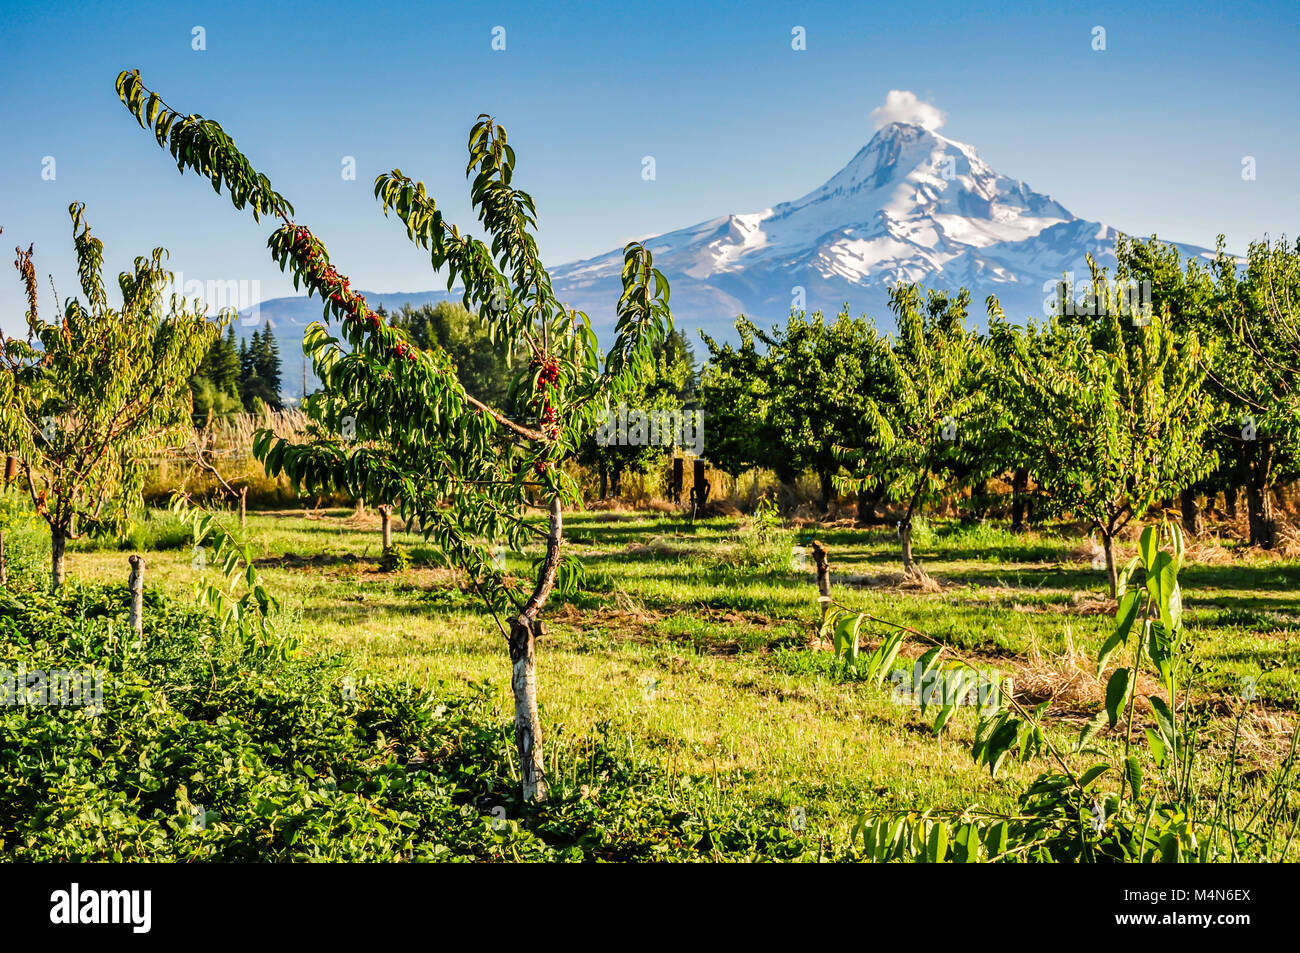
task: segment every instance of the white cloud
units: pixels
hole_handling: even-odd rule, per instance
[[[911,91],[903,90],[890,90],[887,96],[885,103],[872,111],[869,115],[874,127],[878,129],[892,122],[899,122],[917,124],[928,130],[935,130],[942,126],[946,120],[946,114],[932,104],[923,102]]]

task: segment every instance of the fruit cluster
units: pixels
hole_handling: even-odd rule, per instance
[[[329,264],[322,247],[304,225],[292,229],[291,249],[297,262],[298,271],[323,298],[335,305],[345,323],[364,323],[373,331],[379,331],[381,319],[377,313],[368,309],[364,296],[350,290],[350,281]],[[392,356],[414,361],[418,350],[398,340],[390,350]]]
[[[551,439],[558,439],[559,435],[558,413],[548,398],[544,403],[540,418],[541,429],[546,436]]]
[[[558,413],[551,401],[550,390],[558,383],[560,375],[559,361],[553,356],[548,355],[543,358],[534,358],[529,365],[536,370],[542,407],[539,416],[540,429],[548,439],[557,440],[560,435],[559,418]]]
[[[539,367],[538,382],[545,387],[553,386],[559,381],[560,369],[558,360],[554,356],[549,356],[544,359],[533,362],[534,366]]]

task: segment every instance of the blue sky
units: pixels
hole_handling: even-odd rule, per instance
[[[187,280],[258,280],[264,299],[293,291],[264,248],[270,225],[255,223],[193,176],[183,176],[117,101],[112,82],[122,68],[133,68],[174,107],[217,119],[326,243],[356,288],[409,292],[443,286],[392,220],[384,221],[370,191],[375,174],[396,167],[424,182],[453,220],[472,226],[464,172],[466,134],[479,112],[491,112],[506,126],[519,155],[517,180],[539,203],[542,254],[553,264],[598,254],[627,240],[794,198],[825,181],[871,137],[870,113],[892,88],[910,90],[948,114],[943,134],[973,144],[994,168],[1051,195],[1077,214],[1133,232],[1210,246],[1221,231],[1235,250],[1257,236],[1300,232],[1300,126],[1295,122],[1300,18],[1295,1],[1232,3],[969,3],[658,3],[649,5],[552,3],[158,3],[53,5],[0,0],[0,129],[0,215],[5,249],[34,242],[45,301],[51,271],[61,297],[76,291],[67,204],[83,200],[112,275],[160,244]],[[0,326],[12,334],[22,326],[23,293],[6,255],[0,290]],[[643,155],[655,156],[657,178],[647,183],[640,175]],[[807,50],[791,50],[792,27],[806,29]],[[1257,180],[1242,181],[1241,161],[1255,156]],[[1106,28],[1106,51],[1092,50],[1093,27]],[[344,156],[356,157],[356,180],[341,177]],[[506,50],[491,49],[495,26],[505,26]],[[192,49],[195,26],[205,30],[206,50]],[[55,158],[55,179],[41,178],[46,156]]]

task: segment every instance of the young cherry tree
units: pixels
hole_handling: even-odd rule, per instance
[[[1250,543],[1272,549],[1278,538],[1272,499],[1273,487],[1293,477],[1300,468],[1300,244],[1284,240],[1251,242],[1244,269],[1220,247],[1215,264],[1217,295],[1210,322],[1220,344],[1208,376],[1210,386],[1220,395],[1229,416],[1226,434],[1245,484]]]
[[[124,103],[171,153],[181,170],[192,169],[229,194],[234,206],[281,219],[268,241],[273,258],[309,293],[322,297],[325,321],[339,320],[341,338],[319,322],[307,329],[303,344],[323,385],[311,413],[340,434],[340,441],[297,444],[262,431],[254,449],[270,474],[287,473],[297,486],[316,492],[344,490],[361,498],[399,500],[404,516],[416,516],[424,534],[467,578],[489,609],[509,647],[515,708],[514,726],[525,800],[544,800],[547,792],[537,700],[535,646],[543,631],[541,615],[554,589],[573,579],[577,566],[563,557],[562,508],[579,498],[579,488],[560,466],[596,427],[600,409],[632,392],[671,329],[667,283],[642,244],[626,245],[613,347],[603,360],[587,315],[568,308],[556,298],[537,251],[534,199],[513,185],[515,154],[502,127],[485,114],[474,123],[468,141],[471,199],[487,235],[486,243],[449,224],[423,185],[396,171],[378,176],[374,191],[384,210],[401,220],[411,240],[429,253],[432,267],[463,283],[463,301],[520,362],[512,390],[513,415],[465,391],[445,350],[415,348],[405,333],[387,324],[331,263],[323,242],[292,219],[293,209],[250,164],[216,122],[174,111],[142,84],[138,71],[120,74],[116,87]],[[522,582],[495,566],[490,550],[498,540],[520,550],[532,539],[544,544],[532,578]],[[544,527],[527,515],[535,503],[547,514]],[[343,439],[344,424],[355,442]]]
[[[188,431],[192,405],[189,381],[221,328],[174,294],[164,310],[162,296],[172,277],[162,265],[166,252],[155,248],[150,258],[136,257],[133,272],[120,274],[122,305],[112,309],[101,276],[104,245],[90,234],[80,203],[70,207],[80,283],[87,300],[68,299],[61,318],[49,323],[39,317],[33,250],[18,250],[16,264],[28,298],[28,341],[5,340],[0,375],[0,438],[19,461],[19,475],[50,530],[52,587],[63,584],[66,542],[99,525],[121,531],[133,507],[140,506],[147,459]]]
[[[1209,397],[1201,386],[1205,375],[1202,346],[1195,333],[1176,333],[1166,312],[1134,319],[1121,300],[1122,288],[1112,285],[1093,263],[1092,313],[1084,316],[1056,316],[1041,324],[1030,321],[1022,330],[1007,323],[998,311],[989,327],[1008,408],[1032,439],[1026,442],[1032,472],[1050,510],[1068,512],[1089,523],[1100,534],[1111,596],[1116,596],[1118,577],[1113,541],[1132,521],[1141,521],[1152,507],[1190,486],[1213,469],[1214,460],[1201,439],[1212,418]]]
[[[873,333],[869,344],[875,355],[863,361],[874,369],[870,375],[876,382],[864,404],[863,417],[866,424],[858,438],[840,448],[841,458],[852,475],[840,481],[846,489],[859,485],[878,490],[903,510],[898,528],[904,571],[908,577],[925,577],[914,561],[912,537],[915,519],[926,502],[937,497],[951,481],[946,469],[955,461],[964,430],[971,425],[983,403],[983,390],[978,384],[983,365],[977,338],[965,325],[969,294],[963,290],[957,297],[931,290],[923,299],[920,287],[913,284],[890,289],[890,304],[897,318],[897,334],[891,337]]]

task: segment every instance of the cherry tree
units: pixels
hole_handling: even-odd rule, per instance
[[[119,275],[122,305],[111,308],[102,276],[103,244],[91,234],[80,204],[70,206],[80,285],[86,300],[68,298],[61,315],[51,322],[40,318],[33,248],[17,250],[16,266],[26,292],[28,339],[5,339],[0,367],[0,439],[18,461],[18,472],[51,535],[51,576],[54,589],[63,584],[66,542],[97,526],[121,531],[141,499],[148,459],[189,431],[192,403],[189,382],[221,328],[179,296],[162,299],[173,278],[164,266],[166,251],[157,247],[148,258],[136,257],[133,270]]]
[[[581,566],[563,553],[562,510],[580,499],[579,487],[560,465],[574,454],[610,403],[633,393],[671,329],[668,284],[641,243],[626,245],[613,347],[603,355],[588,317],[558,301],[537,252],[535,201],[514,185],[515,153],[502,126],[485,114],[476,120],[468,138],[470,195],[487,240],[474,237],[447,221],[424,185],[395,170],[378,176],[374,190],[386,216],[393,214],[452,288],[460,281],[463,305],[477,313],[493,340],[503,341],[517,365],[507,412],[464,390],[444,349],[415,347],[406,332],[385,322],[333,263],[321,239],[293,219],[293,208],[249,162],[217,122],[173,110],[132,71],[120,74],[116,87],[123,102],[184,170],[193,170],[227,193],[235,207],[280,220],[268,243],[273,258],[300,286],[323,300],[323,319],[306,330],[303,345],[323,386],[309,412],[340,438],[300,444],[263,430],[253,448],[269,474],[286,473],[297,487],[314,492],[345,491],[360,498],[399,500],[404,517],[416,516],[423,533],[479,594],[509,648],[515,709],[514,726],[525,800],[544,800],[547,790],[537,698],[535,650],[544,629],[541,616],[555,588],[575,585]],[[515,579],[498,566],[491,553],[500,541],[518,551],[536,541],[543,547],[531,579]],[[535,505],[546,514],[542,526],[531,514]]]

